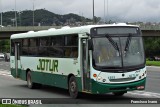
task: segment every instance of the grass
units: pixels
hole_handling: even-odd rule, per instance
[[[6,104],[0,104],[0,107],[28,107],[26,106],[20,105],[16,105]]]
[[[160,61],[146,61],[146,65],[149,66],[160,66]]]

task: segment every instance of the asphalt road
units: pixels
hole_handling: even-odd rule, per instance
[[[105,107],[110,105],[110,103],[112,107],[117,107],[117,106],[117,102],[119,104],[118,106],[121,107],[125,107],[124,104],[120,104],[121,103],[130,103],[131,100],[135,98],[159,98],[160,101],[160,68],[154,67],[147,67],[148,75],[147,74],[146,90],[144,91],[137,91],[129,92],[122,97],[116,97],[111,94],[99,95],[91,95],[83,94],[81,99],[76,100],[70,99],[69,95],[67,90],[62,89],[53,87],[45,86],[44,85],[41,89],[37,89],[31,90],[33,89],[28,89],[26,85],[26,81],[15,79],[10,75],[9,70],[9,62],[0,61],[0,98],[51,98],[53,99],[48,99],[60,103],[64,102],[69,103],[78,103],[73,105],[60,104],[56,105],[52,105],[53,106],[63,107],[68,106],[70,107],[75,106],[73,107],[77,106],[82,107],[80,106],[85,106],[92,107],[90,106],[97,107]],[[151,105],[140,104],[136,104],[136,107],[138,106],[143,107],[150,107]],[[134,103],[133,105],[129,105],[130,107],[135,106]],[[34,107],[39,107],[39,105],[34,105]],[[51,105],[45,105],[46,107],[50,107]],[[154,104],[154,106],[159,106],[159,103],[158,105]],[[92,105],[91,106],[92,103],[96,103]],[[126,107],[128,107],[127,104]],[[123,98],[123,102],[122,100]],[[107,102],[107,106],[106,104]]]
[[[160,93],[160,67],[147,67],[147,78],[146,87],[146,91]]]

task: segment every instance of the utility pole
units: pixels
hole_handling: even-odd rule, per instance
[[[108,8],[109,10],[108,0],[107,1],[107,15],[108,23],[110,23],[109,16],[109,12]]]
[[[16,0],[15,1],[15,25],[17,28],[17,15],[16,4]]]
[[[94,11],[94,0],[93,1],[93,25],[95,22]]]
[[[2,0],[0,0],[0,4],[1,14],[1,26],[4,26],[2,25],[3,23],[2,19],[3,21],[2,14]]]
[[[19,13],[19,26],[21,26],[21,16],[23,12],[21,11],[19,11],[18,15]]]
[[[104,1],[104,24],[106,22],[106,18],[105,11],[105,0]]]
[[[34,21],[35,15],[34,17],[35,12],[34,14],[34,7],[35,9],[34,4],[34,0],[33,1],[33,28],[34,26]]]

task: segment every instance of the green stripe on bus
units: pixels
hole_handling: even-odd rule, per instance
[[[32,80],[33,82],[42,84],[47,85],[58,87],[66,89],[68,89],[68,75],[55,74],[42,72],[34,71],[31,72]],[[26,71],[24,70],[20,70],[19,68],[18,73],[18,77],[21,79],[26,81]],[[81,93],[82,89],[81,77],[77,77],[75,76],[78,86],[78,89]],[[15,69],[11,69],[11,75],[14,77],[16,77],[16,73]]]

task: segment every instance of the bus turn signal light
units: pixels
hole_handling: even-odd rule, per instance
[[[93,74],[93,77],[97,77],[97,74]]]

